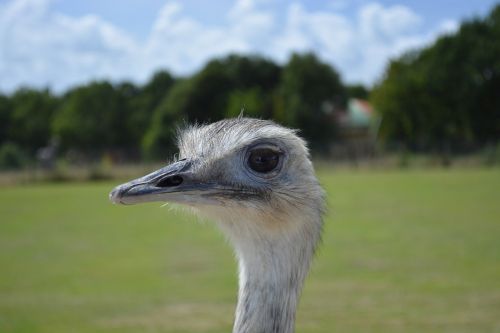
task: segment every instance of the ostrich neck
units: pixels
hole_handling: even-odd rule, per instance
[[[314,244],[309,244],[302,239],[297,239],[302,237],[269,240],[260,239],[242,244],[235,245],[239,263],[239,294],[233,333],[290,333],[294,332],[295,317],[296,309],[303,283],[309,269],[309,265],[314,251]]]
[[[321,208],[311,205],[312,209],[303,209],[295,214],[289,214],[281,220],[276,219],[267,221],[244,211],[236,211],[211,207],[203,209],[202,214],[216,221],[219,227],[228,238],[234,247],[239,262],[239,291],[233,333],[294,333],[296,308],[304,280],[307,275],[312,257],[322,229]]]

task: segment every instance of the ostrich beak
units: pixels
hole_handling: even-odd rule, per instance
[[[140,178],[118,186],[112,190],[109,196],[110,200],[116,204],[132,204],[157,201],[165,201],[181,203],[189,203],[200,202],[201,192],[210,191],[213,187],[212,185],[195,181],[194,175],[191,169],[193,164],[191,160],[184,159],[171,164]]]

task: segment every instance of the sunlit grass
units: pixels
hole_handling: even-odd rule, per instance
[[[0,332],[230,332],[237,289],[236,268],[231,249],[211,224],[195,222],[190,215],[155,204],[126,207],[113,206],[106,199],[112,183],[22,186],[0,188]],[[304,290],[297,318],[297,332],[500,332],[500,170],[482,170],[359,172],[333,172],[321,169],[321,180],[328,192],[329,208],[323,242]]]

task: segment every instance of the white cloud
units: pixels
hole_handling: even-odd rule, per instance
[[[385,8],[381,5],[377,3],[372,3],[364,6],[359,13],[359,19],[360,33],[366,38],[376,41],[391,40],[396,39],[403,35],[415,32],[418,27],[421,23],[422,19],[408,8],[400,5],[392,6],[394,7]]]
[[[120,74],[120,70],[125,70],[127,66],[125,56],[137,48],[136,43],[128,37],[125,33],[108,23],[95,16],[85,16],[77,18],[72,18],[50,11],[50,2],[45,0],[18,0],[11,3],[0,10],[0,20],[3,24],[0,28],[0,40],[2,41],[0,57],[0,88],[8,90],[22,84],[41,86],[50,85],[57,89],[62,89],[70,85],[91,79],[96,74],[102,77],[112,77]]]
[[[332,10],[341,11],[346,9],[352,4],[352,0],[331,0],[328,5]]]
[[[448,19],[441,22],[439,26],[438,31],[441,34],[451,34],[456,32],[459,28],[459,23],[456,21]]]
[[[359,81],[370,84],[380,75],[388,59],[408,49],[424,45],[432,41],[440,34],[456,31],[458,25],[454,21],[446,20],[432,30],[422,32],[422,18],[410,9],[403,6],[384,7],[376,2],[360,6],[357,16],[353,18],[335,10],[309,11],[298,3],[288,4],[284,11],[261,0],[238,0],[218,25],[208,25],[196,20],[185,13],[180,2],[167,1],[152,24],[148,37],[143,40],[134,39],[128,32],[94,15],[71,17],[53,10],[52,0],[12,0],[0,6],[0,90],[9,91],[21,85],[50,86],[58,91],[89,80],[103,78],[118,80],[130,79],[142,82],[160,67],[169,69],[178,74],[188,74],[201,67],[208,59],[231,52],[260,53],[284,63],[291,52],[312,50],[326,61],[336,66],[347,81]]]

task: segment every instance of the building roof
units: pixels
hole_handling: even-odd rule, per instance
[[[373,108],[369,102],[364,100],[355,98],[351,98],[348,102],[345,112],[342,112],[340,116],[340,125],[344,127],[360,127],[358,128],[366,127],[364,128],[371,127],[378,118]]]

